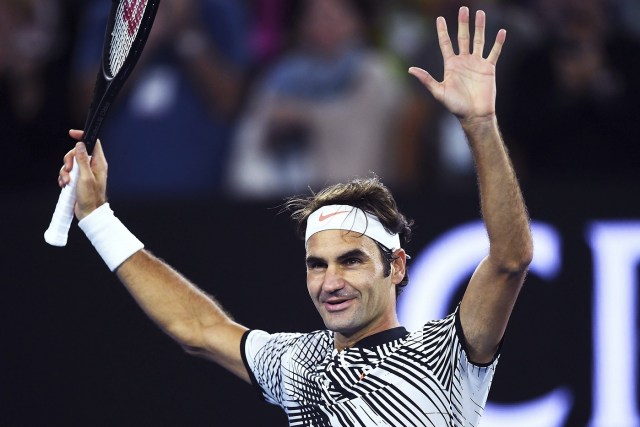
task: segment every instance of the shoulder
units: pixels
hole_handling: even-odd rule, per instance
[[[455,347],[459,342],[456,323],[456,311],[442,319],[434,320],[425,323],[421,328],[410,333],[405,341],[405,346],[411,347],[417,350],[430,352],[439,350],[444,351],[445,349]]]
[[[455,326],[458,309],[457,308],[454,312],[441,319],[436,320],[432,320],[424,324],[421,330],[424,334],[431,335],[437,334],[447,330],[454,330]]]
[[[333,333],[326,330],[320,330],[308,333],[270,333],[258,329],[249,331],[245,335],[245,348],[252,350],[255,352],[264,351],[271,353],[274,351],[283,351],[288,349],[299,350],[305,348],[324,348],[333,344]]]

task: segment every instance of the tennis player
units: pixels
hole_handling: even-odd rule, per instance
[[[503,334],[532,257],[532,242],[525,205],[509,158],[499,132],[495,111],[495,67],[507,33],[501,29],[488,56],[483,58],[485,14],[479,10],[475,17],[475,33],[471,44],[468,9],[462,7],[458,17],[458,54],[454,53],[444,18],[436,19],[439,41],[445,64],[444,80],[438,83],[424,70],[413,68],[409,71],[460,121],[476,163],[483,216],[490,240],[489,252],[476,269],[457,308],[445,319],[430,321],[417,331],[409,332],[400,325],[396,313],[397,292],[407,283],[407,256],[403,248],[410,235],[410,224],[399,211],[390,192],[376,178],[335,185],[307,198],[290,199],[289,204],[305,238],[308,291],[328,330],[307,333],[270,333],[259,330],[248,330],[228,317],[217,302],[143,248],[143,244],[115,217],[106,200],[107,164],[99,142],[90,161],[82,141],[65,158],[59,179],[61,186],[67,185],[74,155],[80,167],[76,212],[80,225],[110,269],[114,271],[145,312],[189,353],[210,359],[258,388],[267,401],[282,406],[292,426],[477,426],[481,417],[497,361]],[[71,136],[79,140],[81,131],[71,131]]]

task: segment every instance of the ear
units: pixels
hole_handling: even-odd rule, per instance
[[[394,259],[391,265],[392,269],[391,274],[392,281],[394,285],[398,285],[404,277],[406,273],[406,268],[407,256],[405,251],[401,248],[394,251],[393,255]]]

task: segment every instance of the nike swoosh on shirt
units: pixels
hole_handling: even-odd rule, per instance
[[[326,214],[321,213],[319,217],[319,221],[321,222],[333,216],[344,213],[348,213],[351,211],[339,211],[335,212]]]

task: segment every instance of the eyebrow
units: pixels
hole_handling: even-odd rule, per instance
[[[356,257],[365,258],[369,258],[369,257],[365,252],[360,249],[353,249],[337,257],[337,261],[340,262],[344,261],[348,259]]]
[[[323,259],[319,257],[313,256],[307,256],[305,260],[305,264],[308,266],[315,264],[318,264],[325,263],[327,262]]]
[[[368,259],[370,257],[365,252],[360,249],[352,249],[338,256],[336,259],[338,262],[342,262],[348,259],[356,257],[364,258]],[[305,260],[307,265],[314,263],[326,263],[326,260],[323,258],[315,256],[308,256]]]

